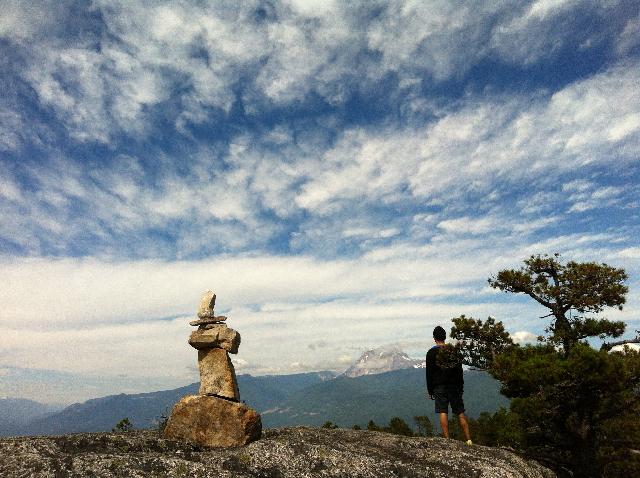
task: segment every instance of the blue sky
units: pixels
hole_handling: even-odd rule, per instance
[[[197,380],[195,352],[185,342],[201,291],[215,289],[219,306],[244,339],[235,363],[239,373],[261,374],[344,368],[367,347],[395,345],[418,357],[429,344],[432,327],[460,314],[497,317],[523,341],[544,330],[544,310],[524,299],[489,290],[486,279],[502,268],[518,266],[529,254],[561,252],[566,259],[602,261],[628,270],[630,291],[626,310],[606,312],[629,323],[627,337],[640,327],[639,303],[640,1],[584,1],[570,0],[451,2],[302,1],[192,2],[69,1],[27,2],[2,0],[0,23],[0,264],[6,284],[0,291],[0,394],[62,403],[111,393],[142,391],[178,386]]]

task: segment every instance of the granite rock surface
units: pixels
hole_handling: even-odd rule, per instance
[[[234,448],[206,449],[188,443],[164,439],[155,431],[80,434],[48,437],[27,437],[0,439],[0,476],[5,478],[30,477],[156,477],[205,477],[238,478],[258,477],[273,478],[326,477],[337,478],[387,478],[391,477],[420,478],[553,478],[555,474],[535,462],[526,460],[507,450],[477,446],[468,447],[460,442],[438,438],[412,438],[376,432],[340,429],[332,430],[313,428],[285,428],[264,431],[263,438],[246,446]]]
[[[240,446],[261,438],[262,428],[260,416],[257,412],[243,404],[215,397],[196,395],[190,395],[181,399],[174,407],[164,431],[164,438],[186,441],[208,447],[227,447]]]

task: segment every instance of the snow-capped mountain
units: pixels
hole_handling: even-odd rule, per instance
[[[425,368],[425,361],[416,360],[411,358],[405,353],[395,348],[383,348],[385,347],[365,351],[355,363],[345,371],[343,375],[349,377],[354,377],[377,374],[401,369],[414,368]]]

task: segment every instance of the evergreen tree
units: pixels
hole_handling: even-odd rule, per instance
[[[587,477],[613,476],[625,469],[633,469],[627,463],[637,463],[640,446],[640,426],[637,419],[640,408],[640,354],[632,351],[622,354],[593,349],[583,340],[590,337],[615,337],[624,333],[625,323],[578,315],[599,312],[609,306],[622,308],[628,288],[622,282],[628,277],[624,271],[603,264],[570,262],[564,266],[557,255],[551,256],[532,256],[520,270],[504,270],[489,280],[492,286],[514,293],[525,293],[550,309],[553,320],[540,344],[523,346],[514,344],[502,324],[490,318],[485,322],[462,316],[454,319],[450,337],[458,340],[457,350],[466,364],[486,370],[502,384],[501,392],[512,399],[510,413],[482,418],[474,423],[475,433],[485,428],[483,441],[494,442],[508,440],[521,446],[542,461],[553,463],[557,470],[568,469],[577,475]],[[501,419],[510,432],[500,438],[495,427]]]
[[[409,436],[414,436],[413,430],[411,429],[405,421],[398,417],[393,417],[390,421],[387,427],[383,428],[386,432],[398,435]]]
[[[125,417],[116,424],[114,428],[112,428],[113,433],[114,432],[128,432],[133,430],[133,425],[130,421],[128,417]]]
[[[430,437],[433,436],[433,426],[430,420],[427,416],[414,416],[413,419],[416,424],[418,431],[418,435],[426,437]]]
[[[474,420],[472,425],[474,441],[478,444],[497,447],[511,447],[517,449],[521,449],[524,444],[524,436],[521,422],[519,416],[515,413],[502,407],[493,414],[486,412],[481,413],[477,420]]]
[[[572,347],[581,340],[590,337],[618,337],[624,333],[625,327],[624,322],[588,317],[582,314],[601,312],[605,307],[615,307],[622,310],[628,289],[624,282],[628,277],[624,270],[593,262],[578,263],[573,261],[563,264],[558,253],[551,255],[536,255],[524,260],[524,266],[517,270],[511,269],[502,270],[494,277],[488,279],[490,286],[507,292],[526,294],[551,311],[546,317],[554,317],[547,330],[550,334],[548,340],[563,347],[564,354],[568,355]]]
[[[372,431],[382,431],[383,429],[383,428],[379,426],[372,420],[368,421],[367,430]]]
[[[330,421],[326,421],[322,426],[321,428],[330,429],[335,429],[340,428],[332,422]]]

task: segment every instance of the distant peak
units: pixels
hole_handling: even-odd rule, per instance
[[[359,359],[345,371],[343,375],[349,377],[354,377],[377,374],[397,370],[411,368],[423,368],[423,361],[412,359],[403,351],[396,347],[390,346],[386,346],[368,350],[362,353]]]

